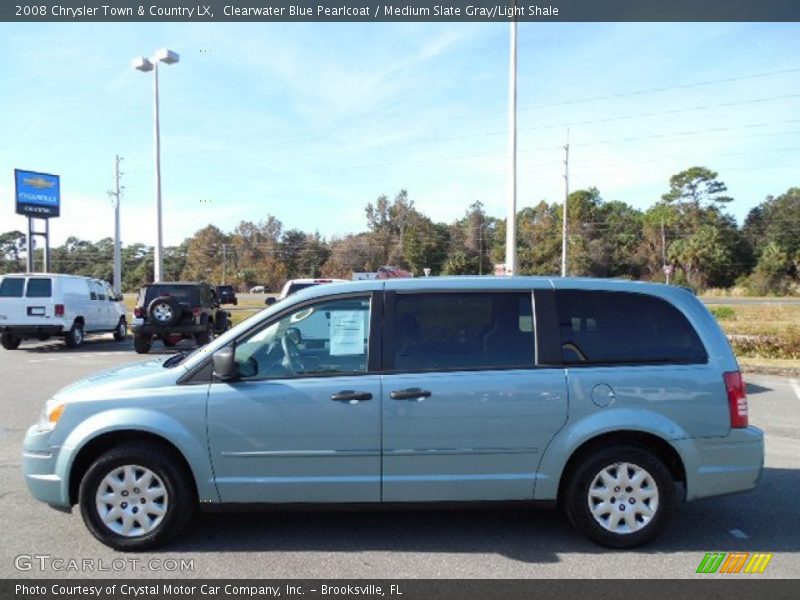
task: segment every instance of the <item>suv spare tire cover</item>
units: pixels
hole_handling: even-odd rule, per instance
[[[151,301],[148,307],[148,314],[151,324],[161,326],[171,326],[177,323],[180,319],[182,310],[178,301],[174,296],[160,296]],[[168,320],[163,320],[156,318],[154,313],[160,305],[166,305],[171,309],[171,315]]]

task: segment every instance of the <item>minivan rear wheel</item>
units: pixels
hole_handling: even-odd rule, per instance
[[[659,458],[645,450],[631,446],[615,445],[598,450],[587,457],[573,471],[566,487],[564,502],[568,517],[578,530],[600,545],[612,548],[632,548],[646,543],[656,538],[663,530],[674,511],[676,500],[675,484],[669,470]]]
[[[188,477],[173,458],[160,447],[150,443],[130,442],[114,447],[99,457],[88,469],[80,484],[79,499],[81,514],[88,529],[103,544],[122,551],[141,551],[159,546],[175,536],[187,525],[194,511],[194,497]]]

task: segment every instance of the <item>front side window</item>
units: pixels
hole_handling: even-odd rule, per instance
[[[667,302],[657,297],[635,293],[577,290],[560,290],[555,292],[562,349],[562,359],[565,364],[706,363],[707,354],[701,341],[691,324],[679,310]]]
[[[0,297],[15,297],[17,298],[22,297],[25,280],[23,278],[5,277],[0,282]]]
[[[49,298],[52,294],[52,280],[49,278],[30,278],[28,281],[26,293],[26,297],[33,298]]]
[[[396,295],[393,349],[394,371],[512,368],[533,367],[535,346],[533,327],[531,293],[429,293],[431,294]]]
[[[105,300],[105,293],[102,285],[98,282],[94,281],[90,281],[91,293],[91,299],[96,300]]]
[[[297,309],[237,342],[235,357],[241,379],[260,379],[361,373],[367,371],[370,315],[370,297],[352,298],[329,300]]]

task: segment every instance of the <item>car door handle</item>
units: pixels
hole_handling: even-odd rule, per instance
[[[395,390],[390,393],[390,398],[394,400],[421,400],[425,398],[431,397],[432,393],[430,391],[419,388],[406,388],[408,389]]]
[[[373,398],[372,393],[360,391],[348,390],[345,390],[338,392],[331,395],[331,400],[341,402],[346,402],[353,403],[370,400]]]

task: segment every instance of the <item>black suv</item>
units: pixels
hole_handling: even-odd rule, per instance
[[[229,314],[219,308],[220,302],[213,287],[204,283],[171,282],[151,284],[140,289],[134,312],[134,318],[131,328],[134,335],[134,347],[137,353],[147,353],[150,349],[153,337],[159,338],[165,346],[171,347],[184,338],[193,337],[200,346],[208,343],[215,335],[228,329],[230,325]]]
[[[235,306],[238,305],[238,300],[234,290],[233,286],[229,285],[219,285],[216,287],[216,291],[219,298],[220,304],[231,304]]]

